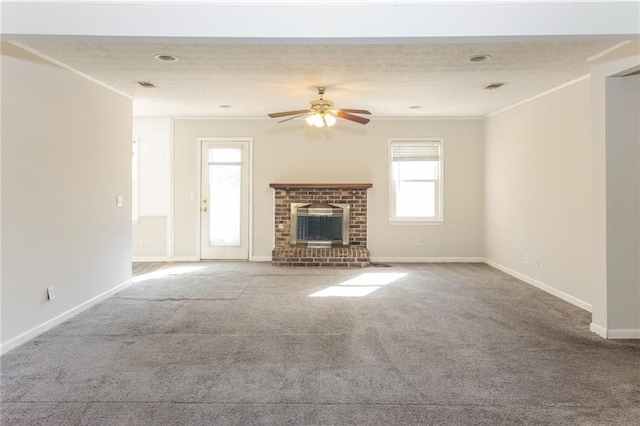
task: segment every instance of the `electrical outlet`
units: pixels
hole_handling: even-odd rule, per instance
[[[142,247],[146,246],[146,240],[144,239],[140,239],[139,242],[139,246]]]
[[[528,253],[525,252],[524,254],[524,258],[523,259],[525,264],[528,264],[529,262]]]
[[[50,301],[55,299],[55,296],[54,291],[52,286],[51,286],[47,288],[47,299],[50,300]]]
[[[415,243],[417,247],[421,246],[421,238],[416,238],[416,239]]]
[[[538,268],[539,268],[540,264],[539,258],[536,258],[535,261],[535,267]]]

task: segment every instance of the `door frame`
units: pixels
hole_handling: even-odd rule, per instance
[[[248,219],[248,261],[253,261],[253,165],[253,137],[197,137],[197,172],[195,213],[196,227],[196,254],[198,261],[202,261],[201,254],[201,213],[202,187],[202,149],[203,143],[214,142],[214,143],[237,142],[246,142],[248,145],[248,161],[247,165],[248,169],[248,205],[247,209]]]

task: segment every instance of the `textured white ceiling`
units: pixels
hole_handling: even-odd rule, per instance
[[[134,115],[142,116],[266,117],[266,113],[306,108],[309,101],[316,98],[315,86],[327,86],[325,98],[335,101],[335,107],[369,109],[377,117],[479,117],[488,115],[587,74],[589,70],[589,57],[611,47],[617,42],[602,39],[586,41],[441,44],[417,43],[385,44],[188,44],[41,42],[28,42],[29,47],[134,97]],[[179,57],[178,62],[164,63],[153,58],[158,54],[168,54]],[[480,54],[492,55],[486,62],[470,62],[469,57]],[[500,81],[507,85],[495,90],[484,90],[485,85]],[[157,88],[141,88],[135,81],[151,81]]]

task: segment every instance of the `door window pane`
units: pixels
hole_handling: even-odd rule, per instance
[[[239,163],[242,161],[241,158],[242,153],[241,149],[235,148],[212,148],[209,152],[209,163]]]
[[[241,160],[241,149],[213,148],[210,151],[210,159],[216,159],[216,164],[209,164],[210,189],[209,200],[210,222],[209,226],[210,232],[209,238],[211,247],[238,247],[241,243],[241,164],[233,164],[232,160]],[[227,162],[232,164],[223,164]]]

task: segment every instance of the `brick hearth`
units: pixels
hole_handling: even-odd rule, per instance
[[[272,252],[272,264],[280,266],[334,266],[359,267],[368,266],[370,262],[370,253],[366,246],[367,242],[367,190],[372,184],[287,184],[273,183],[269,185],[274,188],[275,210],[274,230],[275,234],[275,247]],[[299,247],[290,245],[290,233],[291,219],[290,215],[291,203],[311,203],[316,201],[326,203],[345,203],[350,205],[349,235],[349,247],[315,248]]]

